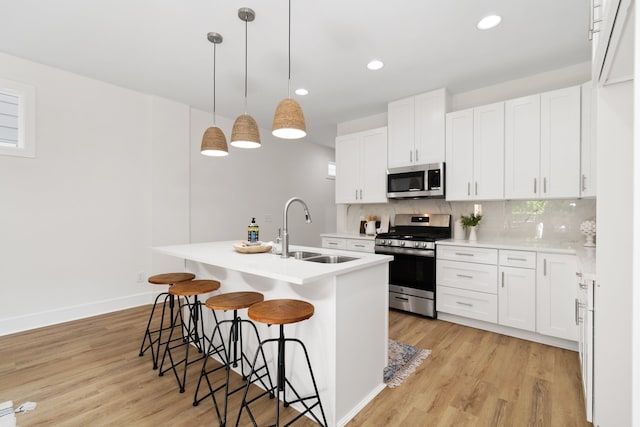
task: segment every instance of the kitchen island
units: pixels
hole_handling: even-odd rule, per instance
[[[315,315],[306,321],[286,326],[285,331],[288,337],[300,338],[307,346],[328,424],[332,426],[343,426],[384,388],[383,370],[387,363],[388,317],[388,262],[392,260],[391,256],[296,246],[291,246],[289,251],[302,251],[343,255],[358,258],[344,263],[326,264],[290,258],[284,259],[272,253],[245,254],[234,251],[234,240],[158,247],[154,248],[156,252],[185,259],[185,270],[194,273],[198,278],[220,280],[221,286],[219,292],[252,291],[261,292],[267,299],[286,298],[306,300],[315,306]],[[297,389],[302,395],[311,393],[313,389],[307,371],[303,352],[292,345],[287,351],[287,371]],[[257,324],[262,339],[277,337],[278,329]],[[254,336],[244,336],[248,353],[252,355],[257,346]],[[275,373],[275,348],[265,348],[272,372]],[[204,319],[205,328],[213,330],[213,317],[207,312]],[[230,318],[231,313],[217,313],[219,319]],[[246,311],[239,314],[246,318]]]

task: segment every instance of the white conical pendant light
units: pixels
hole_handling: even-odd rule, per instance
[[[247,113],[247,59],[248,43],[247,30],[248,22],[255,20],[255,12],[249,8],[240,8],[238,11],[239,18],[245,22],[245,76],[244,89],[245,87],[244,102],[245,112],[236,119],[232,128],[231,143],[234,147],[245,148],[257,148],[261,146],[259,131],[256,121]]]
[[[211,32],[206,35],[209,41],[214,44],[213,71],[213,125],[206,130],[202,137],[201,150],[201,154],[208,156],[224,156],[228,155],[228,149],[226,137],[220,128],[216,126],[216,82],[216,45],[222,43],[223,38],[219,33]]]
[[[289,15],[288,27],[289,31],[288,46],[288,97],[282,100],[278,105],[275,112],[272,128],[272,134],[278,138],[289,139],[299,139],[306,136],[306,125],[302,109],[298,102],[291,98],[291,0],[289,0],[289,7],[288,11]]]

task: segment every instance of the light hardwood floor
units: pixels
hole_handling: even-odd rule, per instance
[[[431,320],[391,310],[389,337],[423,348],[431,349],[432,353],[406,382],[397,388],[383,390],[348,426],[588,426],[584,418],[577,353],[444,322]],[[150,356],[138,357],[138,349],[150,307],[146,306],[12,335],[0,338],[0,401],[13,400],[15,407],[26,400],[39,403],[33,413],[17,414],[18,426],[184,426],[217,425],[217,418],[209,400],[195,407],[191,404],[200,365],[190,367],[185,394],[178,393],[176,382],[170,372],[161,378],[151,369]],[[267,414],[274,413],[273,400],[264,399],[251,408],[260,415],[259,421],[268,422]],[[231,398],[229,425],[234,425],[240,397],[238,393]],[[295,425],[314,426],[313,422],[304,418]],[[242,425],[248,425],[248,418],[243,418]]]

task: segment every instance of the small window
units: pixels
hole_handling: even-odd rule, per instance
[[[28,157],[35,157],[35,89],[31,86],[7,80],[0,79],[0,155],[8,155]]]
[[[334,162],[328,162],[327,178],[330,179],[335,179],[336,175],[336,163]]]

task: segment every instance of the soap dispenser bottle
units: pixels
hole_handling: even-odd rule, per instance
[[[248,227],[248,238],[247,240],[251,243],[257,243],[259,240],[259,226],[257,225],[255,221],[255,217],[254,217]]]

